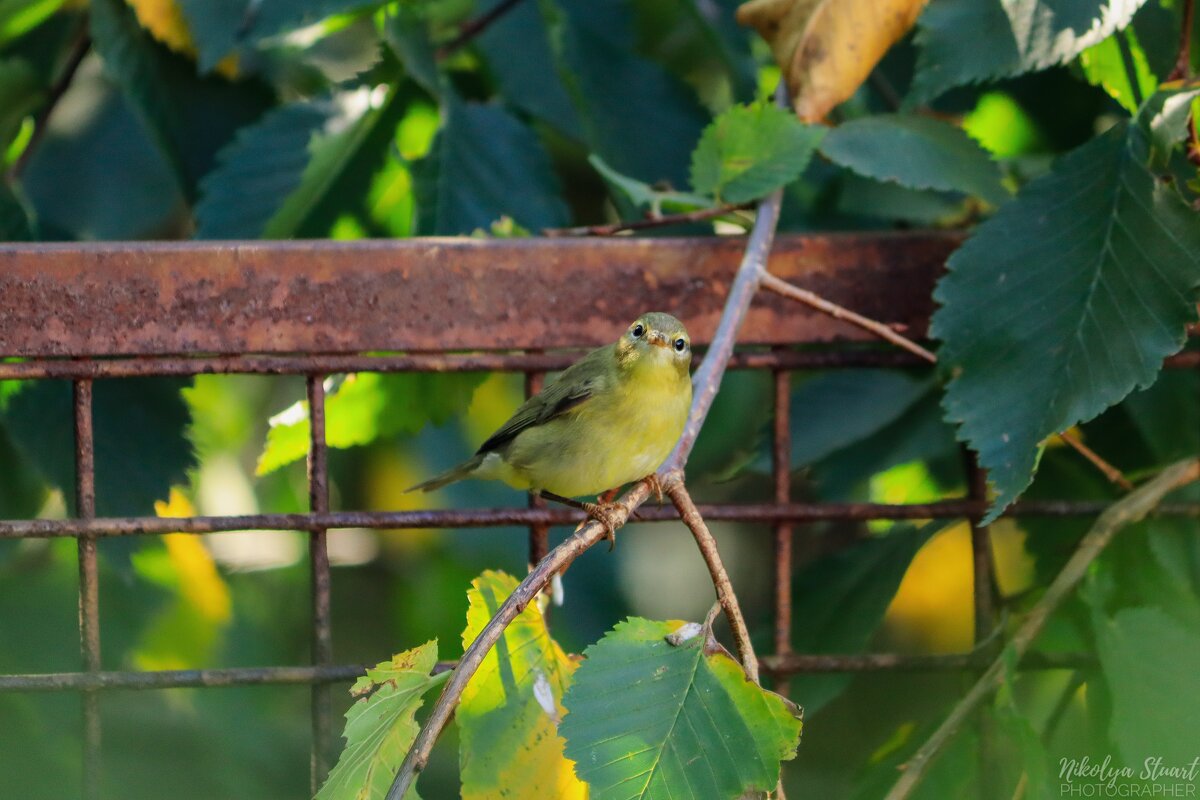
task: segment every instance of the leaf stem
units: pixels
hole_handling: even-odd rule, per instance
[[[1080,542],[1075,552],[1019,627],[1008,645],[1017,661],[1023,656],[1043,629],[1048,618],[1074,589],[1097,558],[1121,529],[1144,518],[1173,490],[1200,479],[1200,459],[1188,459],[1165,468],[1153,479],[1108,507]],[[910,796],[933,762],[965,722],[1003,681],[1005,656],[1002,652],[941,725],[906,764],[903,773],[883,800],[903,800]]]
[[[446,58],[478,36],[499,19],[519,4],[522,0],[502,0],[489,10],[463,24],[455,38],[438,48],[435,53],[435,57],[439,60]]]
[[[609,236],[627,231],[641,230],[707,220],[727,215],[737,211],[753,208],[753,203],[723,205],[686,212],[663,215],[651,216],[645,219],[598,225],[551,229],[542,229],[542,235],[549,237],[590,236]]]
[[[1191,42],[1194,14],[1194,0],[1183,0],[1180,42],[1176,63],[1167,79],[1169,81],[1189,78],[1191,74],[1190,56],[1191,52]]]

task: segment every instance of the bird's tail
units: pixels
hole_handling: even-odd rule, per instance
[[[446,485],[469,477],[483,462],[484,455],[478,454],[470,459],[426,481],[413,486],[407,489],[405,493],[419,490],[426,492],[433,491]]]

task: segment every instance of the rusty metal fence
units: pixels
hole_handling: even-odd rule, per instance
[[[601,240],[415,240],[402,242],[34,245],[0,247],[0,379],[69,379],[74,384],[75,519],[0,520],[0,538],[69,537],[78,540],[80,672],[0,676],[0,692],[74,691],[83,697],[83,796],[99,796],[101,726],[96,694],[105,690],[303,684],[312,686],[312,778],[315,786],[328,769],[335,729],[330,710],[329,684],[358,677],[363,666],[333,663],[327,530],[527,526],[531,562],[546,553],[549,526],[575,523],[577,512],[543,507],[379,512],[329,510],[324,378],[332,373],[483,370],[523,373],[528,393],[538,390],[543,374],[571,364],[581,348],[606,343],[631,319],[650,307],[679,313],[702,349],[714,330],[743,246],[739,239],[615,239]],[[211,374],[305,375],[312,427],[308,465],[309,513],[177,518],[96,516],[92,401],[94,380]],[[296,530],[309,534],[311,585],[311,664],[243,668],[157,671],[102,671],[96,545],[97,537],[263,530]],[[984,476],[968,462],[968,496],[927,504],[799,503],[789,496],[789,391],[791,371],[847,367],[919,367],[924,362],[865,340],[861,331],[777,297],[763,294],[749,314],[730,368],[768,370],[774,375],[773,503],[701,506],[706,519],[771,523],[775,539],[774,650],[763,666],[778,682],[801,672],[960,671],[986,667],[991,652],[928,656],[887,654],[837,655],[793,653],[790,645],[793,528],[803,522],[887,519],[980,518],[985,508]],[[770,271],[919,338],[931,313],[930,289],[958,238],[939,234],[782,237],[771,254]],[[976,633],[981,642],[995,626],[996,602],[988,531],[976,524],[972,529]],[[1016,504],[1013,515],[1072,516],[1097,514],[1103,504],[1064,499]],[[1090,661],[1084,654],[1025,659],[1024,668],[1078,667]],[[674,509],[646,507],[638,513],[648,522],[676,519]],[[1188,351],[1169,360],[1174,367],[1200,367],[1200,352]],[[1200,503],[1163,506],[1161,513],[1200,516]]]

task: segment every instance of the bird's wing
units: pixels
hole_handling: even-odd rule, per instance
[[[607,365],[611,362],[613,345],[609,345],[593,351],[565,370],[539,393],[526,401],[505,424],[489,437],[478,449],[477,454],[482,454],[496,450],[510,442],[524,430],[547,422],[569,412],[588,400],[608,380]]]

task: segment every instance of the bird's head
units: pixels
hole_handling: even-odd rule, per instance
[[[617,343],[617,353],[620,363],[627,368],[658,367],[669,366],[686,374],[691,362],[691,349],[690,338],[683,324],[673,316],[662,312],[649,312],[642,315],[630,325]]]

